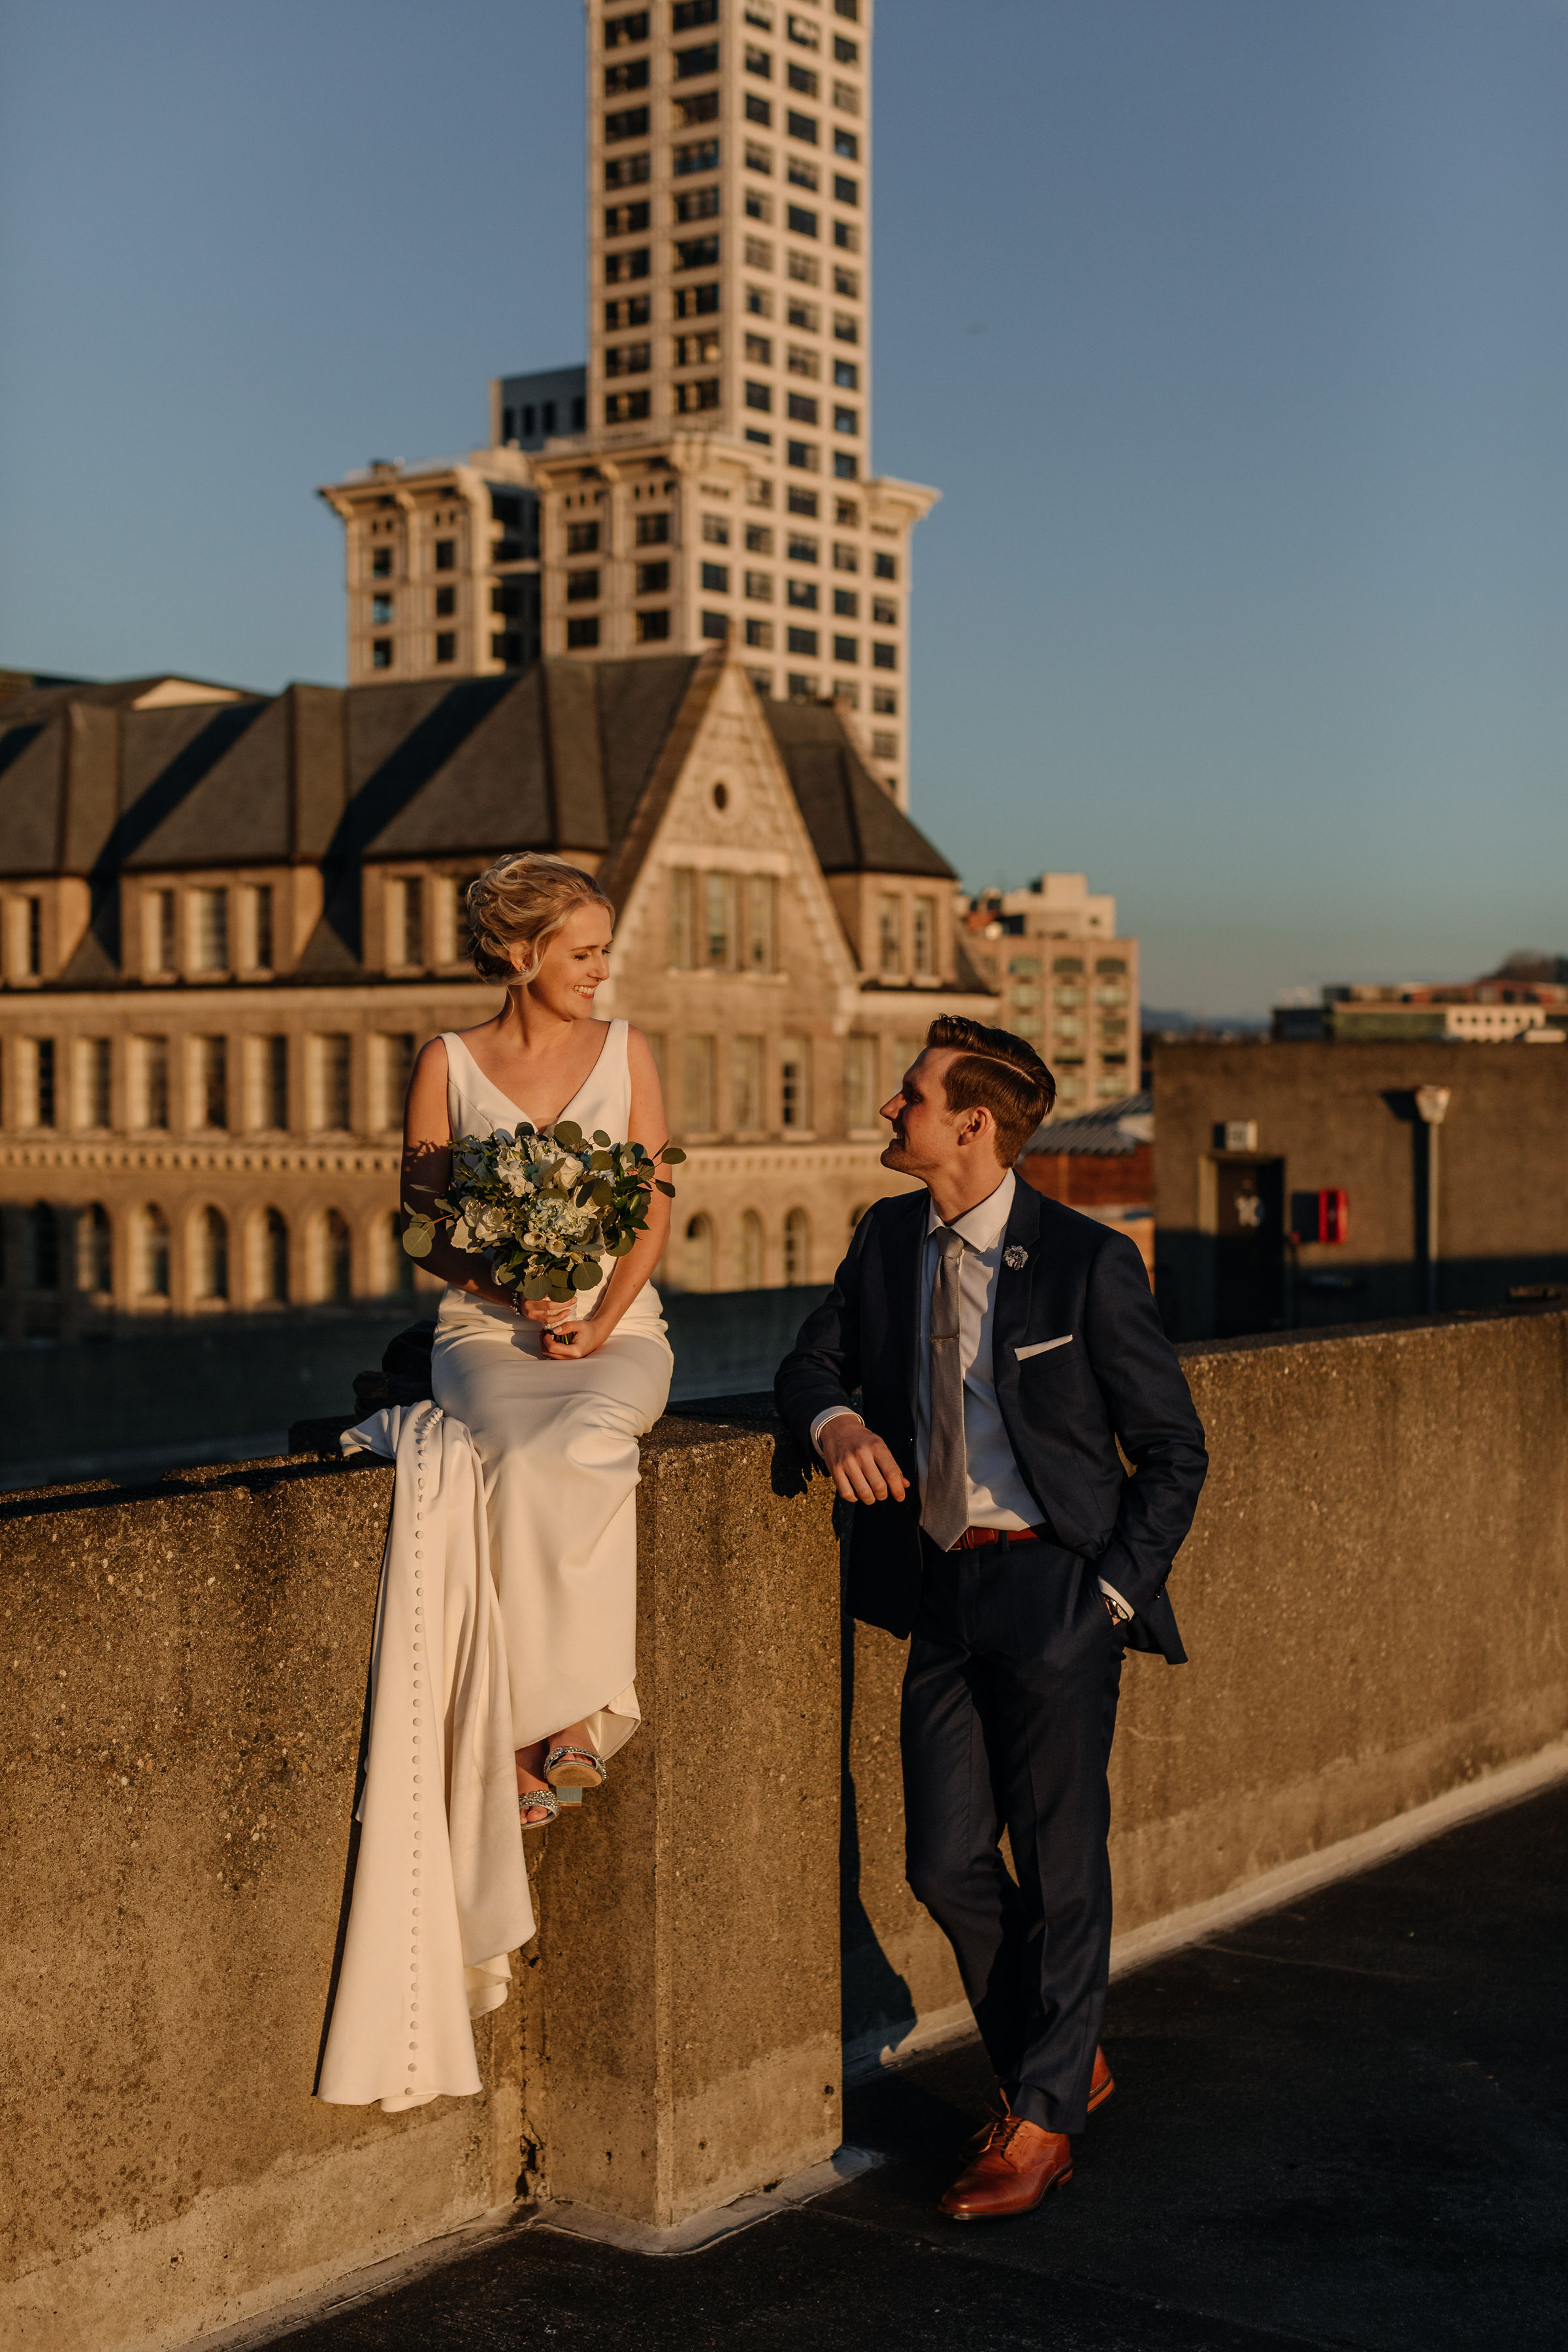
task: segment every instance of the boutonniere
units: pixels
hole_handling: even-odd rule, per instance
[[[1004,1263],[1010,1269],[1016,1271],[1020,1269],[1026,1264],[1028,1253],[1023,1245],[1015,1244],[1008,1247],[1004,1254]]]

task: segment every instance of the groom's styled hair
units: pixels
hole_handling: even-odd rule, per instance
[[[1004,1167],[1010,1166],[1056,1102],[1054,1076],[1037,1051],[1026,1041],[1003,1029],[988,1027],[961,1015],[942,1015],[931,1022],[925,1043],[928,1048],[951,1048],[963,1057],[949,1065],[943,1084],[950,1109],[988,1108],[995,1121],[997,1144]]]

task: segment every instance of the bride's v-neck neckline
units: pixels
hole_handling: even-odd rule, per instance
[[[536,1129],[557,1126],[578,1100],[595,1075],[608,1047],[615,1024],[612,1021],[606,1024],[606,1034],[594,1063],[575,1091],[553,1119],[542,1121],[510,1097],[485,1072],[459,1033],[450,1033],[464,1053],[466,1057],[485,1086],[521,1118],[530,1122]]]

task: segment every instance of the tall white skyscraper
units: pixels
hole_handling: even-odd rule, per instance
[[[440,467],[352,478],[326,493],[350,523],[351,637],[351,677],[426,675],[439,660],[468,674],[513,667],[542,654],[611,657],[731,646],[767,696],[837,703],[893,797],[907,801],[910,534],[938,493],[874,473],[870,457],[871,0],[587,0],[589,342],[586,372],[499,379],[491,388],[491,449]],[[396,635],[395,546],[416,539],[443,547],[449,578],[424,584],[411,544],[407,628]],[[512,485],[522,474],[534,495],[520,530]],[[418,532],[422,502],[442,519]]]

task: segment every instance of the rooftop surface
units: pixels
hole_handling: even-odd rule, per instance
[[[1111,1987],[1104,2041],[1118,2088],[1079,2144],[1074,2183],[1025,2220],[958,2229],[933,2210],[991,2090],[976,2043],[962,2042],[891,2071],[847,2097],[847,2137],[886,2161],[820,2199],[683,2259],[652,2260],[539,2226],[520,2231],[395,2292],[288,2335],[289,2352],[508,2351],[536,2343],[595,2352],[1554,2352],[1563,2340],[1568,2039],[1563,2001],[1568,1786],[1563,1785],[1129,1976]]]

